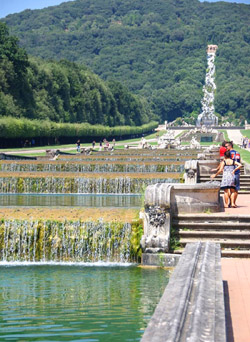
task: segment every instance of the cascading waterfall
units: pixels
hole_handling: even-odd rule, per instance
[[[218,117],[215,116],[214,111],[214,96],[216,88],[215,79],[215,67],[214,63],[217,46],[215,45],[209,45],[207,52],[207,62],[208,66],[207,68],[205,80],[205,84],[203,87],[203,98],[201,102],[202,106],[202,112],[197,119],[196,126],[200,126],[204,125],[207,126],[211,126],[218,125]]]
[[[160,164],[135,164],[131,163],[125,164],[114,164],[110,163],[102,164],[76,164],[71,163],[59,164],[60,163],[54,164],[49,163],[39,164],[10,163],[3,164],[5,163],[0,164],[1,171],[6,172],[83,172],[81,173],[88,172],[102,173],[107,172],[124,172],[128,173],[133,172],[142,173],[151,172],[184,172],[184,161],[182,164],[178,164],[172,163],[168,165]]]
[[[38,214],[35,219],[17,219],[17,213],[12,214],[11,209],[9,219],[1,219],[0,224],[0,261],[4,263],[14,262],[97,262],[101,261],[125,263],[137,260],[140,255],[140,240],[142,232],[142,222],[136,218],[128,220],[126,214],[119,216],[115,222],[105,222],[98,218],[91,219],[86,216],[80,222],[72,215],[72,221],[61,221],[65,216],[60,214],[57,222],[54,218],[43,220],[43,212]],[[24,161],[11,163],[4,161],[0,162],[0,192],[4,198],[6,194],[43,194],[141,194],[147,185],[158,183],[178,183],[184,170],[184,163],[180,162],[179,152],[166,158],[158,158],[159,153],[151,151],[146,159],[137,152],[139,157],[133,158],[126,156],[118,158],[116,163],[111,155],[105,162],[105,154],[99,162],[78,156],[74,162],[72,157],[53,161],[38,160],[34,162]],[[102,217],[102,211],[99,215],[93,217]],[[172,154],[169,150],[167,154]]]
[[[66,193],[83,193],[81,194],[94,193],[99,194],[103,193],[112,194],[110,193],[118,194],[141,193],[147,185],[158,183],[174,183],[179,182],[178,173],[175,178],[170,177],[168,178],[131,178],[127,177],[105,178],[100,177],[98,178],[88,178],[78,177],[74,178],[60,177],[18,177],[0,177],[0,193],[50,193],[54,194],[57,193],[61,194]]]
[[[133,237],[131,225],[128,223],[106,223],[101,221],[95,222],[66,222],[48,221],[6,220],[0,224],[0,261],[24,261],[28,262],[43,261],[51,261],[58,262],[71,261],[94,262],[98,261],[121,262],[126,262],[131,261],[131,251],[133,247],[131,244],[131,238]]]

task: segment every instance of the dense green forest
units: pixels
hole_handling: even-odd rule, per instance
[[[105,81],[115,79],[121,82],[131,91],[147,99],[155,114],[164,120],[171,120],[180,116],[184,117],[195,116],[199,113],[206,68],[206,44],[215,44],[219,46],[216,59],[216,80],[217,88],[215,104],[216,112],[224,116],[233,114],[242,119],[246,118],[250,119],[250,68],[250,30],[249,25],[250,5],[221,2],[211,3],[194,0],[76,0],[42,10],[27,10],[18,14],[8,16],[4,20],[10,28],[11,32],[19,37],[22,46],[26,48],[28,53],[42,58],[65,59],[86,65]]]
[[[5,24],[0,23],[0,116],[13,116],[17,118],[24,117],[31,119],[49,120],[57,122],[81,123],[86,122],[93,125],[98,124],[106,125],[111,127],[120,125],[139,126],[148,123],[153,117],[147,103],[129,92],[126,87],[115,81],[104,82],[99,77],[88,70],[85,66],[76,64],[65,60],[57,61],[46,61],[33,57],[29,59],[24,49],[19,47],[16,38],[9,35],[8,30]]]

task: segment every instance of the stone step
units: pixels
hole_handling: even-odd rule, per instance
[[[205,175],[207,176],[199,176],[198,178],[200,182],[211,181],[211,179],[210,175]],[[244,182],[249,182],[250,180],[250,176],[240,176],[240,180]],[[217,181],[222,179],[222,176],[218,176],[212,180],[216,181],[217,179]]]
[[[201,222],[199,223],[221,223],[227,225],[225,224],[231,223],[235,224],[235,226],[242,223],[249,223],[250,221],[250,213],[249,211],[249,215],[234,214],[228,215],[223,213],[213,214],[215,213],[207,214],[203,213],[199,214],[200,213],[194,214],[179,214],[178,216],[174,216],[172,221],[173,223],[174,224],[186,222],[191,222],[194,224]]]
[[[210,238],[182,238],[179,240],[181,248],[182,247],[183,247],[188,243],[193,243],[199,241],[200,241],[204,242],[209,241],[221,244],[221,247],[224,248],[229,248],[246,249],[250,250],[250,239],[243,239],[245,240],[239,239],[226,239],[220,238],[214,237],[216,238],[212,238],[208,237]]]
[[[248,180],[244,179],[240,179],[241,186],[242,185],[246,186],[250,185],[250,180],[246,179]],[[202,183],[211,182],[211,178],[206,178],[208,179],[199,180],[198,183]],[[223,179],[221,178],[217,179],[214,181],[220,181]]]
[[[241,190],[240,189],[239,194],[250,194],[250,190]]]
[[[238,222],[238,223],[230,221],[231,222],[202,222],[172,221],[172,226],[178,229],[187,229],[197,231],[203,230],[207,231],[208,229],[211,230],[217,230],[226,232],[227,231],[234,231],[249,230],[249,235],[250,233],[250,222]]]
[[[196,239],[205,238],[209,238],[232,239],[250,239],[250,226],[249,229],[246,231],[234,230],[236,231],[217,231],[205,230],[193,231],[179,230],[179,237],[182,238],[198,238]]]
[[[222,257],[227,257],[244,258],[250,258],[250,250],[236,250],[226,249],[222,249],[221,253]]]
[[[242,188],[246,187],[244,188],[249,188],[250,186],[250,180],[249,182],[245,182],[240,180],[240,187]],[[202,182],[203,181],[197,183],[200,184],[209,183],[209,184],[212,182],[208,181],[204,182],[206,181]],[[216,180],[216,181],[221,183],[221,180]]]
[[[250,258],[250,250],[246,250],[230,249],[222,249],[221,252],[221,256],[227,258],[227,257],[234,258]],[[174,250],[173,254],[179,255],[183,253],[184,249],[185,248],[182,248]]]
[[[245,185],[245,186],[250,184],[250,180],[248,179],[240,179],[240,183],[243,185]],[[199,178],[198,183],[202,183],[211,182],[211,178],[207,178],[205,179],[200,179]],[[223,179],[221,178],[217,178],[219,179],[215,179],[215,181],[220,181]]]
[[[213,173],[209,174],[203,174],[199,175],[199,179],[206,179],[210,178],[210,175],[213,174]],[[240,176],[241,179],[245,179],[246,180],[250,178],[250,174],[245,174],[241,173]],[[217,179],[222,178],[222,174],[218,174],[220,175],[217,175],[215,179]]]

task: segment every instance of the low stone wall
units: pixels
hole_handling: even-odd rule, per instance
[[[249,175],[250,175],[250,164],[249,164],[245,162],[244,163],[244,174]]]
[[[181,257],[181,255],[170,254],[164,253],[142,253],[142,257],[141,262],[142,265],[152,266],[167,267],[175,267],[178,263]]]
[[[217,168],[221,160],[217,159],[202,160],[204,159],[201,160],[189,160],[185,162],[185,167],[184,165],[185,171],[184,176],[185,184],[190,184],[188,185],[196,184],[198,181],[199,176],[204,175],[210,175],[212,174],[211,170]]]
[[[217,160],[199,160],[198,163],[199,171],[199,175],[210,175],[212,174],[211,170],[217,168],[219,164],[219,161]]]
[[[183,213],[203,213],[208,210],[211,212],[220,212],[220,197],[219,199],[220,185],[216,182],[211,183],[202,183],[190,185],[186,184],[160,183],[148,186],[145,192],[145,199],[144,203],[145,207],[145,211],[142,213],[144,225],[144,233],[141,240],[141,246],[144,253],[168,253],[170,245],[170,236],[171,220],[173,215],[177,215]]]
[[[188,185],[190,184],[179,184],[161,183],[150,185],[146,188],[145,195],[145,207],[155,206],[159,206],[162,208],[166,208],[170,209],[171,214],[186,213],[202,213],[209,208],[213,212],[220,212],[220,202],[219,197],[220,187],[217,182],[212,182],[210,183],[203,183]]]
[[[215,182],[210,183],[201,183],[192,185],[182,184],[178,184],[174,185],[170,198],[171,214],[176,215],[183,213],[203,213],[208,210],[211,212],[220,212],[220,186]]]
[[[144,342],[179,342],[183,341],[196,342],[226,342],[225,313],[223,287],[221,271],[220,254],[220,245],[209,242],[203,243],[199,242],[187,245],[173,273],[161,299],[145,331],[141,341]]]

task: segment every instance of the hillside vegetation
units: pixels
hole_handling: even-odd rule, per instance
[[[64,60],[58,61],[46,61],[36,58],[28,58],[24,49],[20,48],[17,43],[17,39],[9,35],[8,30],[5,24],[0,23],[0,116],[7,116],[19,118],[24,117],[30,119],[49,120],[62,123],[80,123],[85,122],[93,125],[98,124],[106,125],[111,127],[123,125],[132,126],[139,126],[148,123],[152,116],[150,111],[145,103],[135,96],[119,83],[114,81],[107,83],[102,80],[82,65],[80,66],[72,62]]]
[[[199,113],[206,68],[206,44],[215,44],[219,46],[216,59],[216,78],[217,90],[215,104],[216,112],[222,115],[235,115],[240,119],[250,118],[250,68],[250,31],[249,27],[250,5],[220,2],[211,3],[194,0],[77,0],[41,10],[27,10],[18,14],[8,16],[4,20],[30,54],[44,58],[65,59],[86,65],[104,80],[117,79],[130,90],[146,98],[154,112],[163,120],[172,120],[180,116],[184,117],[195,116]]]

